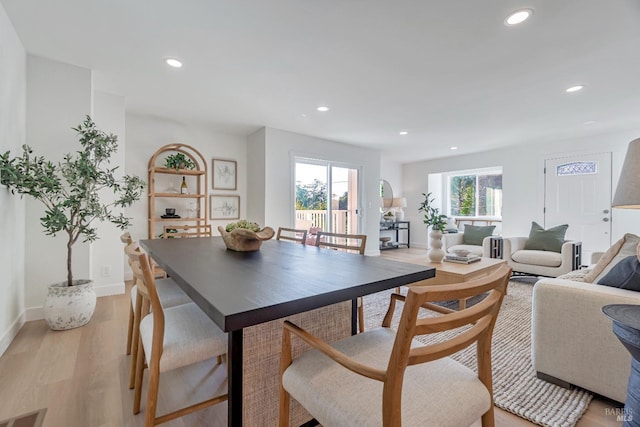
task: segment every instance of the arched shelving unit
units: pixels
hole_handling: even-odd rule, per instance
[[[207,162],[200,152],[187,144],[174,143],[165,145],[153,154],[148,163],[148,237],[152,239],[160,236],[165,226],[190,224],[197,225],[203,225],[208,223],[208,200],[207,193],[208,183]],[[163,166],[164,159],[170,154],[182,153],[195,164],[195,169],[170,169]],[[166,208],[175,208],[180,218],[163,218]],[[183,176],[187,182],[188,194],[180,194],[180,186]]]

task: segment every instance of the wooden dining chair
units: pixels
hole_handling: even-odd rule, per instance
[[[334,233],[319,231],[316,236],[315,245],[319,247],[323,247],[350,252],[354,252],[364,256],[367,237],[366,235],[349,234],[339,233]],[[362,297],[358,297],[357,301],[358,307],[358,324],[359,332],[364,332],[364,305]]]
[[[151,307],[151,313],[143,318],[140,323],[139,349],[137,355],[134,403],[134,415],[140,412],[143,376],[145,361],[148,367],[149,374],[145,414],[145,427],[149,427],[169,421],[229,399],[227,393],[222,394],[157,417],[157,403],[161,373],[208,360],[226,353],[227,345],[227,334],[220,330],[206,314],[194,303],[165,308],[160,300],[147,255],[143,254],[132,265],[133,273],[139,281],[139,293]]]
[[[203,237],[212,237],[212,229],[211,224],[202,224],[200,225],[167,225],[163,227],[162,237],[166,239],[167,238],[180,238]]]
[[[293,241],[298,243],[305,244],[307,236],[307,230],[290,228],[280,227],[279,226],[276,237],[276,240],[280,240]]]
[[[421,426],[456,427],[470,425],[481,417],[483,427],[494,426],[491,356],[491,340],[495,323],[512,270],[505,265],[489,275],[475,280],[452,285],[431,285],[410,287],[406,296],[393,293],[382,327],[349,337],[330,345],[287,320],[283,326],[279,420],[280,427],[288,425],[290,397],[294,398],[324,427],[341,426],[380,425],[384,427]],[[463,310],[433,317],[418,317],[421,306],[430,302],[466,298],[489,292],[480,302]],[[449,357],[476,342],[477,373]],[[291,335],[301,339],[314,348],[292,360]],[[390,328],[396,301],[405,301],[397,331]],[[435,334],[429,344],[424,344],[415,337]]]
[[[135,377],[138,347],[136,344],[138,340],[140,318],[141,320],[149,311],[149,305],[143,306],[143,298],[139,296],[140,279],[134,275],[134,284],[130,292],[131,308],[129,321],[128,340],[132,339],[130,369],[129,388],[133,389],[135,385]],[[156,280],[156,287],[159,298],[164,307],[171,307],[194,302],[182,290],[173,279],[164,277]],[[133,241],[124,248],[129,264],[133,271],[133,264],[139,262],[139,258],[143,253],[138,243]],[[154,278],[162,277],[158,272],[154,270]]]

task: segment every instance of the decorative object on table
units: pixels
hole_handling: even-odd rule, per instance
[[[439,209],[434,207],[431,205],[435,199],[431,197],[431,193],[422,193],[425,199],[420,205],[418,211],[424,213],[424,217],[423,222],[432,229],[429,235],[431,239],[430,242],[430,248],[427,254],[431,262],[437,263],[441,262],[445,255],[445,253],[442,249],[442,234],[447,223],[447,216],[439,213]]]
[[[394,198],[392,203],[392,207],[395,211],[395,217],[396,221],[403,221],[404,219],[404,213],[403,208],[407,208],[407,203],[406,198],[402,197],[398,198]]]
[[[256,251],[260,249],[262,241],[271,239],[276,232],[270,227],[266,227],[262,229],[255,223],[243,220],[233,223],[229,223],[226,227],[218,226],[218,230],[222,237],[224,242],[228,249],[239,252]]]
[[[75,128],[82,148],[74,154],[66,154],[61,162],[55,164],[42,157],[33,156],[31,148],[24,144],[22,157],[10,158],[9,150],[0,156],[0,182],[13,193],[29,195],[45,204],[45,212],[41,220],[46,234],[54,236],[60,231],[67,234],[67,281],[50,285],[44,307],[45,320],[53,330],[64,330],[81,326],[89,322],[95,308],[96,297],[91,280],[74,280],[72,272],[72,247],[82,235],[84,241],[92,242],[98,239],[97,230],[94,221],[108,221],[123,230],[130,226],[130,220],[121,213],[115,213],[114,208],[122,208],[130,206],[141,197],[145,184],[139,177],[129,174],[118,180],[114,175],[116,168],[109,168],[110,158],[117,150],[117,135],[107,134],[97,128],[88,115],[82,124]],[[104,189],[114,193],[113,201],[107,202],[101,195]]]
[[[613,321],[613,331],[616,336],[632,356],[631,367],[631,371],[628,382],[627,395],[623,412],[618,419],[622,418],[624,427],[636,427],[640,426],[640,305],[624,304],[605,305],[602,309],[603,313]]]
[[[237,190],[237,162],[234,160],[212,159],[212,188],[220,190]]]
[[[448,252],[443,259],[443,261],[450,262],[465,264],[468,264],[480,261],[482,258],[474,254],[468,254],[464,256],[460,256],[453,254],[449,254]]]
[[[191,170],[195,169],[196,165],[193,160],[189,158],[182,152],[177,153],[168,155],[165,159],[164,166],[169,169],[174,169],[177,173],[180,169],[187,170]]]
[[[240,219],[240,196],[211,195],[210,200],[210,204],[211,220],[234,219]]]
[[[383,219],[386,221],[394,221],[397,219],[392,211],[388,211],[383,215]]]

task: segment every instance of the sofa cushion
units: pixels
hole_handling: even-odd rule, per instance
[[[465,224],[464,232],[463,237],[463,243],[467,245],[472,245],[481,246],[483,243],[483,239],[492,235],[496,225],[488,226],[478,226]]]
[[[512,260],[518,263],[532,265],[550,267],[559,267],[562,263],[562,257],[560,253],[548,251],[536,250],[521,250],[514,252],[511,256]]]
[[[532,222],[529,238],[525,244],[525,250],[534,250],[551,251],[560,253],[568,226],[567,224],[559,225],[546,230],[535,222]]]
[[[603,277],[598,282],[598,284],[608,286],[637,291],[640,291],[640,261],[637,255],[633,255],[625,258],[619,262]]]
[[[598,283],[600,279],[606,275],[616,264],[625,258],[634,254],[638,255],[640,240],[640,236],[628,233],[615,243],[604,253],[596,264],[592,269],[590,273],[585,276],[585,282],[592,283]]]

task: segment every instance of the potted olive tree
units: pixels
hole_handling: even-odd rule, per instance
[[[430,248],[427,254],[430,260],[437,263],[441,262],[445,255],[444,251],[442,249],[442,235],[447,223],[447,216],[440,213],[438,208],[431,206],[435,199],[431,195],[431,193],[422,193],[424,200],[420,205],[418,211],[424,213],[424,217],[423,222],[429,227],[431,227],[430,238]]]
[[[67,276],[66,281],[50,285],[44,307],[45,319],[52,329],[61,330],[79,327],[89,322],[95,308],[96,297],[91,280],[74,280],[72,266],[72,247],[80,238],[84,242],[92,242],[98,239],[95,221],[109,221],[124,230],[131,220],[115,210],[130,206],[141,197],[145,184],[139,177],[127,175],[119,179],[115,177],[116,168],[109,168],[110,158],[117,150],[117,136],[98,130],[89,115],[82,124],[73,129],[78,135],[81,149],[74,154],[66,154],[61,162],[55,163],[34,155],[30,147],[24,144],[22,155],[11,158],[9,150],[0,156],[0,183],[6,186],[13,194],[28,195],[43,203],[45,208],[44,215],[40,220],[46,234],[54,236],[59,232],[66,233]],[[112,201],[106,202],[100,198],[103,191],[111,191],[114,196]]]

